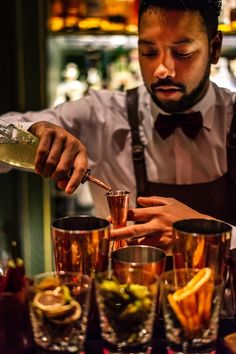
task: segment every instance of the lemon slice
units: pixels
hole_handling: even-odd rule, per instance
[[[56,307],[51,307],[46,310],[46,311],[44,310],[45,315],[50,318],[52,318],[60,316],[65,316],[71,313],[72,310],[73,312],[73,305],[72,300],[69,304],[63,305]]]
[[[191,295],[195,294],[201,287],[209,281],[212,275],[212,271],[211,269],[206,267],[207,268],[202,268],[183,288],[176,290],[173,294],[173,299],[176,301],[180,301]]]
[[[35,294],[33,301],[34,306],[35,306],[43,311],[49,311],[60,308],[62,306],[65,304],[65,299],[63,295],[61,294],[56,294],[51,290],[44,290],[46,291],[41,291]]]
[[[45,279],[38,284],[36,288],[36,291],[48,290],[52,290],[59,286],[58,281],[58,279],[51,277],[49,277]]]
[[[58,318],[52,318],[50,319],[52,323],[54,323],[58,325],[63,325],[71,323],[79,319],[81,316],[82,311],[81,306],[77,301],[73,300],[72,300],[70,304],[71,306],[71,310],[73,307],[73,313],[65,317],[60,319]]]

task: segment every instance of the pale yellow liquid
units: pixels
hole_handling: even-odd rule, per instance
[[[37,149],[38,145],[38,142],[33,142],[35,143],[30,142],[26,142],[22,143],[23,142],[19,142],[15,143],[13,142],[11,143],[0,143],[0,161],[2,161],[11,165],[31,170],[34,170],[34,163]]]

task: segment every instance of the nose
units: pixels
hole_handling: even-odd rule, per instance
[[[154,73],[154,77],[156,78],[163,79],[167,77],[174,77],[176,73],[175,70],[175,66],[173,58],[172,59],[170,55],[163,55],[160,59],[159,57],[159,62],[157,65]]]

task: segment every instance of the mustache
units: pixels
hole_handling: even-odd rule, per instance
[[[164,78],[166,79],[161,79],[157,82],[152,84],[151,85],[150,87],[152,92],[153,92],[159,88],[165,86],[173,86],[181,90],[181,91],[185,91],[185,86],[183,84],[174,82],[169,78]]]

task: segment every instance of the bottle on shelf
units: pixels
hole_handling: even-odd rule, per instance
[[[64,1],[62,0],[51,0],[50,3],[50,10],[48,24],[48,28],[53,32],[58,32],[64,30],[65,22],[65,11]]]
[[[218,86],[227,88],[232,91],[236,91],[236,80],[231,70],[229,62],[229,59],[225,57],[220,57],[218,63],[214,66],[212,68],[211,77],[211,81],[215,82]]]
[[[110,0],[104,0],[104,8],[105,18],[103,22],[102,20],[101,26],[102,30],[107,31],[111,31],[126,32],[126,31],[133,32],[137,32],[137,0],[115,0],[111,2]]]
[[[226,33],[235,32],[236,28],[236,0],[222,0],[222,8],[219,20],[219,29]]]
[[[231,8],[230,13],[230,17],[231,27],[232,31],[236,31],[236,1],[234,7]]]
[[[84,18],[86,13],[86,9],[85,2],[84,0],[64,0],[65,6],[65,30],[68,31],[77,31],[78,29],[79,24],[80,20]]]
[[[79,22],[79,29],[82,30],[100,30],[101,28],[101,22],[103,18],[103,9],[104,7],[103,0],[84,0],[85,8],[85,18]]]
[[[53,32],[69,31],[71,32],[79,30],[99,30],[111,32],[122,32],[135,33],[137,32],[138,12],[139,0],[60,0],[50,0],[49,4],[50,10],[48,25],[48,28]]]
[[[54,104],[55,105],[57,105],[66,101],[74,101],[81,98],[83,96],[87,89],[87,83],[79,79],[80,73],[80,72],[79,68],[77,64],[72,62],[68,62],[70,63],[67,63],[63,71],[62,70],[63,81],[60,82],[57,87],[56,92],[56,98]]]

